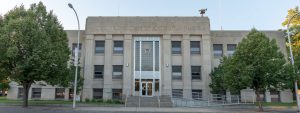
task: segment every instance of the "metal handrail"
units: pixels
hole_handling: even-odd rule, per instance
[[[158,92],[158,97],[157,95],[158,102],[158,106],[160,109],[160,102],[159,91]]]

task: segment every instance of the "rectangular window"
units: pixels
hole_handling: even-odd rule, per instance
[[[183,90],[181,89],[172,89],[172,98],[183,98]]]
[[[23,88],[18,88],[18,98],[23,98]]]
[[[192,98],[196,100],[201,100],[202,98],[202,90],[197,90],[199,89],[195,90],[192,90]]]
[[[105,41],[95,41],[95,51],[96,55],[98,53],[104,53],[105,49]]]
[[[232,56],[235,51],[236,48],[236,44],[227,44],[227,54],[228,56]]]
[[[200,49],[200,41],[191,41],[190,44],[190,48],[191,54],[200,54],[201,50]]]
[[[64,99],[65,93],[65,88],[55,88],[55,99]]]
[[[41,88],[32,88],[32,98],[35,99],[40,99],[41,97]]]
[[[220,44],[213,44],[213,50],[214,56],[215,58],[219,58],[223,56],[223,47],[222,46],[224,45]]]
[[[104,66],[102,65],[94,65],[94,78],[103,78],[104,70]]]
[[[115,54],[123,54],[123,41],[114,41],[114,45],[113,52]]]
[[[69,100],[72,100],[73,98],[74,90],[73,89],[69,89]]]
[[[112,89],[112,99],[117,100],[122,100],[122,89]]]
[[[280,102],[280,91],[275,90],[271,90],[270,93],[271,98],[271,102]]]
[[[113,69],[112,78],[115,79],[122,79],[123,71],[123,66],[121,65],[113,65]]]
[[[191,71],[192,79],[196,80],[195,79],[201,80],[201,66],[191,66]]]
[[[175,80],[181,80],[182,78],[182,66],[172,66],[172,79]]]
[[[93,88],[93,99],[102,99],[103,97],[103,89],[97,88]]]
[[[172,54],[181,54],[181,41],[173,41],[171,42],[172,44]]]
[[[77,43],[73,43],[72,46],[72,56],[75,57],[75,48],[77,47]],[[79,58],[81,55],[82,45],[83,44],[79,43],[78,56]]]

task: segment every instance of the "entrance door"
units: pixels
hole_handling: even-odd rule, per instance
[[[152,96],[152,82],[142,82],[142,96]]]

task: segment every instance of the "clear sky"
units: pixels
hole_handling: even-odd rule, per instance
[[[206,14],[210,19],[212,30],[220,30],[222,25],[223,30],[248,30],[254,27],[260,30],[277,30],[283,28],[281,24],[287,14],[287,10],[300,5],[300,0],[42,0],[48,10],[53,10],[63,25],[65,29],[77,29],[77,21],[74,13],[67,5],[70,1],[78,12],[81,26],[81,29],[85,29],[85,21],[88,16],[200,16],[198,10],[204,8],[208,9]],[[27,9],[30,4],[39,2],[41,0],[0,0],[0,14],[4,14],[18,5],[24,4]]]

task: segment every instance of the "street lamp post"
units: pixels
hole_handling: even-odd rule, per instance
[[[77,86],[77,82],[78,66],[78,59],[79,55],[78,57],[79,49],[79,43],[80,39],[79,41],[80,33],[80,26],[78,17],[77,13],[71,3],[69,3],[68,6],[74,11],[77,18],[78,26],[78,30],[77,43],[77,47],[75,49],[75,55],[74,64],[76,68],[75,71],[75,76],[74,85],[73,100],[73,108],[76,108],[76,99],[77,93],[76,95]]]
[[[291,63],[294,67],[294,59],[292,51],[292,48],[290,36],[289,25],[291,21],[294,17],[300,13],[299,11],[298,13],[294,14],[289,20],[287,26],[287,31],[288,39],[289,47],[290,55]],[[298,93],[298,86],[297,82],[298,82],[296,79],[294,83],[295,87],[295,92],[297,100],[298,113],[299,111],[300,113],[300,105],[299,101],[300,101]]]

